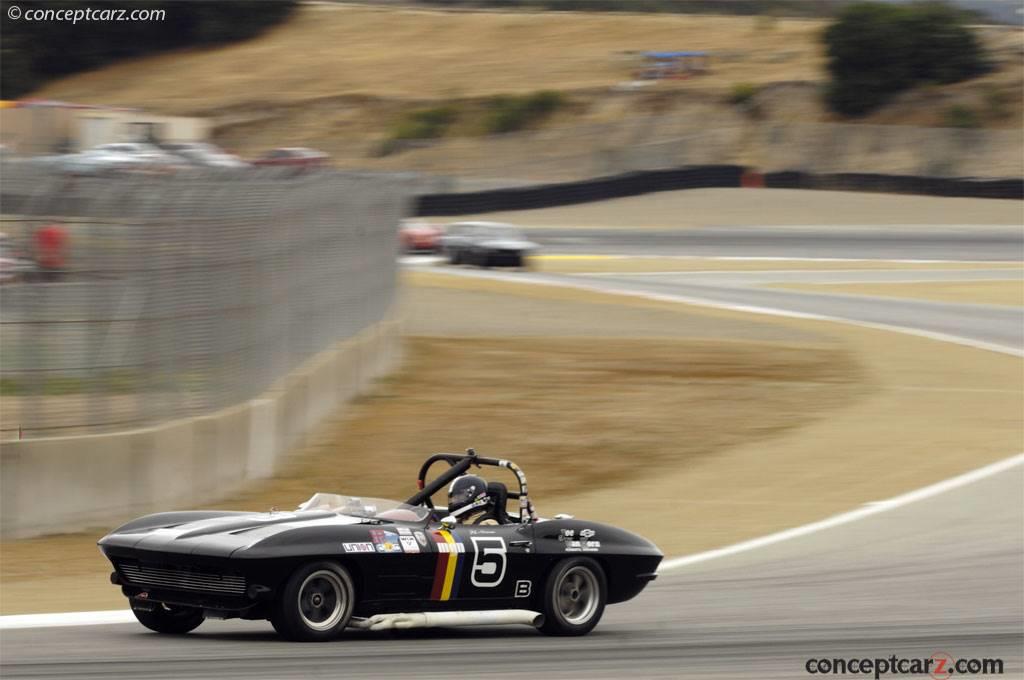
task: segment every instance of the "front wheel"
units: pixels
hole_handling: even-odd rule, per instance
[[[334,638],[343,631],[351,617],[355,602],[355,593],[352,579],[347,570],[341,565],[331,562],[318,562],[301,567],[289,578],[278,599],[272,619],[272,623],[276,631],[287,639],[298,641],[326,641]]]
[[[539,630],[549,635],[576,636],[588,634],[597,624],[603,613],[607,598],[607,586],[605,574],[597,562],[590,558],[581,557],[565,559],[557,563],[549,574],[544,589],[544,623]]]
[[[167,634],[184,634],[196,629],[204,620],[202,609],[187,607],[174,607],[162,604],[154,604],[154,608],[149,611],[133,607],[132,612],[140,623],[147,628],[156,632]]]

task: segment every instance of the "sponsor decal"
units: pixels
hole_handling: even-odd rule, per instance
[[[446,530],[431,531],[431,537],[437,548],[437,561],[431,595],[431,600],[447,601],[457,596],[464,560],[465,546],[456,536]]]
[[[415,531],[414,534],[416,540],[420,546],[425,548],[427,545],[427,540],[425,534],[421,531]]]
[[[475,586],[483,588],[491,588],[500,585],[504,577],[507,564],[506,546],[503,537],[479,536],[471,536],[474,549],[474,560],[471,573],[471,583]]]
[[[402,553],[403,549],[399,541],[399,535],[391,531],[374,529],[369,532],[372,541],[378,553]]]
[[[412,532],[410,528],[402,526],[397,527],[397,532],[401,535],[411,536]]]
[[[356,553],[372,553],[375,551],[373,543],[368,542],[347,542],[342,544],[345,552]]]
[[[400,535],[399,538],[400,544],[405,553],[420,553],[420,548],[416,541],[412,536]]]
[[[557,539],[564,543],[566,552],[598,552],[601,546],[600,541],[593,540],[597,532],[590,528],[579,531],[578,539],[575,530],[569,529],[562,529]]]
[[[515,585],[514,596],[516,599],[530,597],[532,590],[532,582],[529,580],[518,580]]]
[[[461,543],[455,543],[453,544],[438,544],[438,551],[446,553],[466,553],[466,548],[465,544]]]

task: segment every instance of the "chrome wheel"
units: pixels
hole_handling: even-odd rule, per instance
[[[339,622],[347,608],[347,591],[338,575],[332,571],[321,569],[308,575],[302,583],[298,591],[298,610],[303,623],[313,631],[324,631],[332,629]]]
[[[582,566],[574,566],[565,572],[557,586],[556,593],[556,605],[560,613],[566,622],[572,625],[579,625],[587,623],[597,610],[600,599],[600,591],[597,579],[592,571]]]

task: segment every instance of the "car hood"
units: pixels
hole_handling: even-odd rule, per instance
[[[236,550],[248,547],[278,533],[309,527],[341,526],[365,523],[365,519],[321,511],[294,511],[296,512],[235,513],[183,522],[135,527],[130,523],[106,536],[98,542],[101,547],[131,548],[138,550],[227,557]]]

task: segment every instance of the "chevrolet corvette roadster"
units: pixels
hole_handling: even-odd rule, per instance
[[[420,467],[417,492],[403,502],[318,492],[293,512],[188,511],[152,514],[127,523],[101,539],[98,546],[112,564],[111,583],[120,586],[139,622],[154,632],[187,634],[207,618],[269,620],[282,638],[299,641],[330,641],[347,628],[379,629],[522,623],[552,635],[584,635],[598,623],[606,606],[632,599],[653,579],[662,555],[653,543],[622,529],[561,515],[546,520],[537,516],[522,470],[511,461],[478,456],[471,448],[466,454],[435,453]],[[503,483],[467,474],[471,467],[499,469],[516,481],[512,491]],[[432,497],[448,488],[448,506],[435,505]],[[438,476],[427,482],[429,469],[436,463],[448,464]],[[458,486],[460,506],[454,510],[453,491]]]

